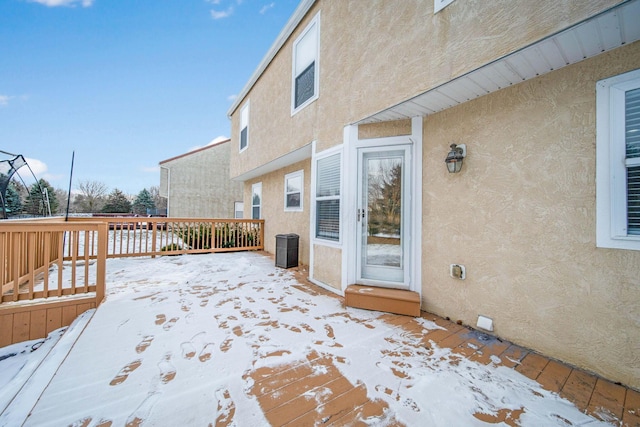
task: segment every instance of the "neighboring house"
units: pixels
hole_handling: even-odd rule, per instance
[[[215,141],[204,147],[160,162],[161,173],[160,182],[160,196],[167,198],[167,216],[183,218],[234,218],[243,216],[242,210],[243,184],[231,181],[229,176],[230,140],[226,139],[221,141]]]
[[[264,217],[266,250],[276,251],[275,234],[299,233],[301,262],[309,265],[310,281],[345,296],[358,284],[419,294],[422,309],[489,330],[503,338],[640,389],[640,144],[640,118],[633,113],[640,108],[640,1],[508,0],[369,1],[303,0],[229,111],[232,124],[231,177],[244,182],[245,215]],[[467,146],[460,173],[448,173],[445,159],[453,143]]]

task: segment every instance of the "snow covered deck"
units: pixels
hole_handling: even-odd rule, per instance
[[[24,343],[0,349],[0,368],[5,378],[0,384],[0,425],[50,426],[178,426],[235,425],[239,426],[296,425],[452,426],[503,422],[509,425],[608,425],[622,422],[632,426],[640,423],[640,394],[502,341],[429,314],[416,318],[344,307],[342,299],[304,281],[304,275],[274,267],[273,259],[260,253],[248,252],[167,257],[107,260],[107,300],[94,312],[81,317],[61,338],[56,333],[35,352],[21,354],[19,349],[40,343]]]

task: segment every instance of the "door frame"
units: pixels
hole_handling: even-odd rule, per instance
[[[358,149],[368,147],[387,147],[391,149],[398,145],[410,145],[411,169],[410,177],[411,187],[408,197],[408,201],[410,212],[410,225],[411,231],[408,244],[409,253],[407,254],[409,265],[406,281],[409,290],[421,293],[422,258],[422,143],[422,117],[418,116],[411,119],[411,134],[398,136],[367,139],[358,139],[358,125],[349,125],[344,128],[343,173],[343,206],[341,216],[343,226],[342,265],[346,267],[342,269],[342,292],[350,285],[357,283],[358,274],[357,269],[357,258],[358,254],[356,229],[358,225],[356,216],[358,200]]]

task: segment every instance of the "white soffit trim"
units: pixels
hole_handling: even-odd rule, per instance
[[[364,124],[412,118],[417,115],[426,116],[482,96],[578,62],[640,39],[640,0],[629,0],[564,30],[541,40],[414,97],[356,122],[355,124]]]
[[[247,181],[274,171],[278,170],[306,159],[311,158],[312,154],[312,145],[310,142],[309,144],[290,152],[268,163],[262,165],[241,175],[232,178],[233,181]]]
[[[262,74],[293,32],[315,2],[317,0],[302,0],[287,23],[278,36],[273,44],[252,75],[247,83],[238,95],[226,114],[230,118],[233,113],[243,101],[246,96]]]

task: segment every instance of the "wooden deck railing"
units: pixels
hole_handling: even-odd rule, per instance
[[[185,219],[167,218],[109,217],[105,218],[71,218],[66,222],[61,218],[38,220],[0,221],[0,347],[25,340],[45,337],[51,331],[71,323],[77,315],[90,308],[97,307],[105,296],[106,258],[152,256],[254,250],[264,250],[264,220],[224,219]]]
[[[4,221],[0,223],[0,347],[22,341],[46,337],[51,331],[70,324],[82,312],[97,307],[105,296],[105,281],[107,225],[98,223],[67,223],[60,221]],[[78,247],[80,238],[94,235],[97,256],[91,261],[88,251],[77,253],[68,261],[64,261],[62,255],[66,246]]]
[[[109,231],[109,238],[107,258],[149,256],[258,250],[264,250],[264,220],[240,219],[214,219],[192,218],[187,219],[167,218],[114,217],[77,218],[69,220],[72,221],[107,223]],[[89,253],[92,258],[96,256],[94,241],[89,240],[80,243],[89,247]],[[66,247],[64,254],[65,260],[73,256],[74,251],[84,250],[83,246],[76,248]]]

